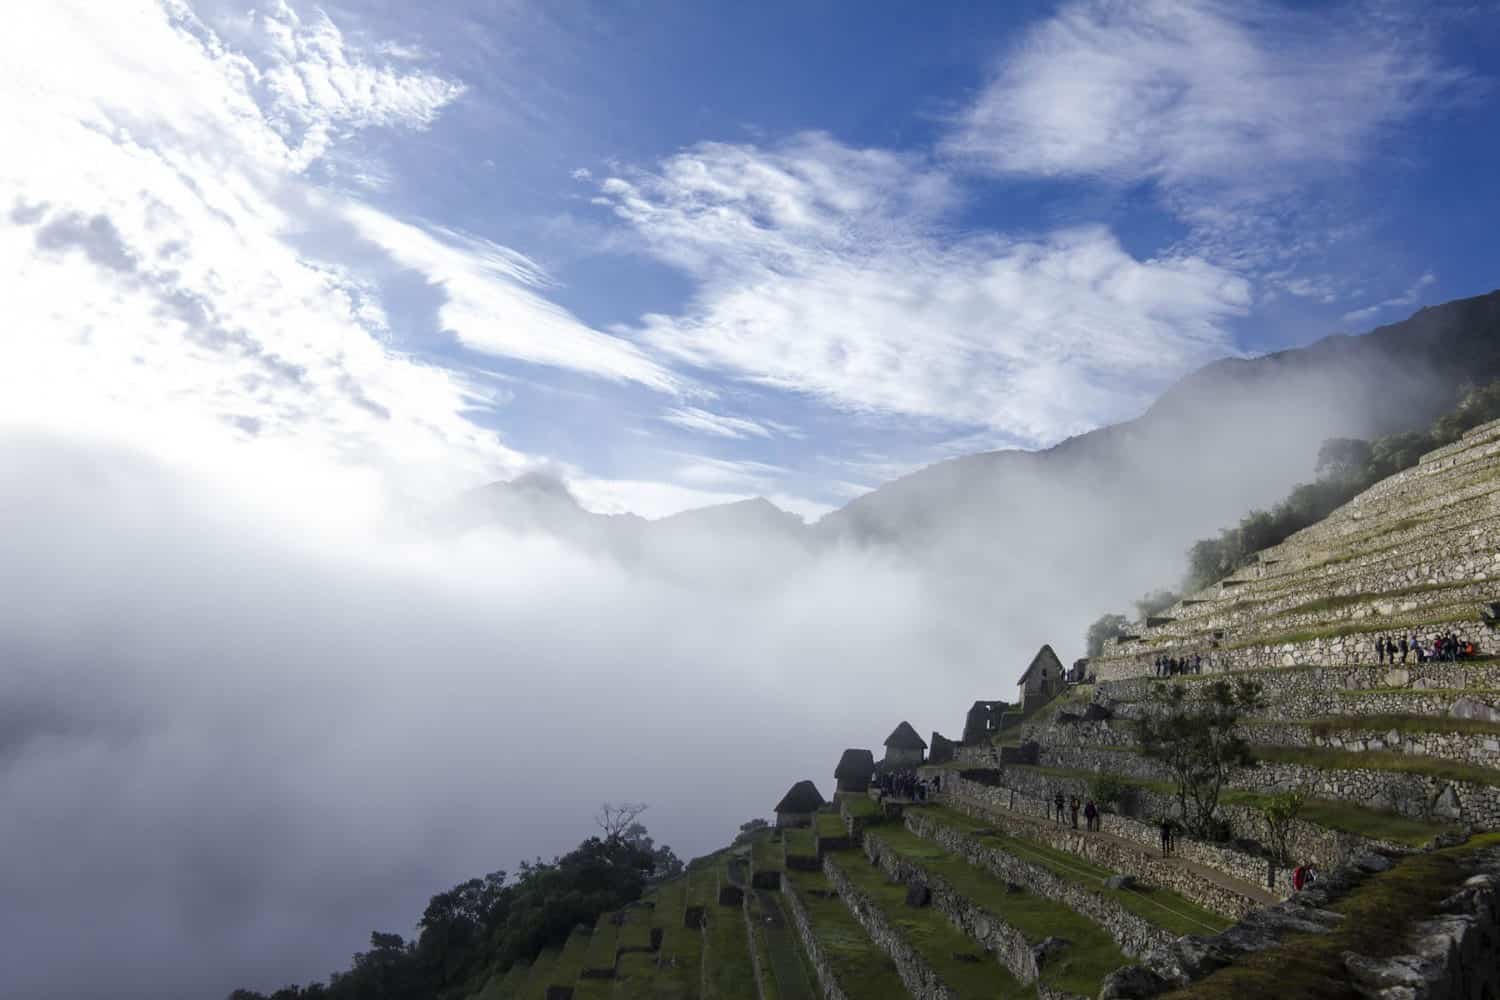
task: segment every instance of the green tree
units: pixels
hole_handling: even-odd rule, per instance
[[[1367,441],[1355,438],[1329,438],[1322,443],[1317,456],[1315,472],[1319,479],[1345,480],[1362,477],[1366,471],[1372,454],[1372,445]]]
[[[1117,776],[1110,774],[1101,774],[1090,780],[1088,794],[1101,809],[1120,805],[1130,791],[1130,787]]]
[[[1260,810],[1267,829],[1268,844],[1274,861],[1284,867],[1291,865],[1293,860],[1290,842],[1292,828],[1306,801],[1306,793],[1301,789],[1292,789],[1275,794],[1261,806]]]
[[[1194,686],[1203,692],[1200,698],[1190,698],[1186,686],[1179,684],[1153,690],[1146,716],[1136,725],[1142,754],[1164,764],[1174,779],[1182,822],[1195,836],[1210,837],[1215,831],[1219,797],[1226,780],[1235,769],[1255,763],[1251,748],[1239,730],[1242,717],[1264,706],[1260,685],[1242,677],[1233,681],[1221,680]]]
[[[1122,614],[1105,614],[1090,625],[1086,633],[1086,644],[1087,656],[1094,657],[1102,654],[1104,642],[1124,634],[1128,621]]]

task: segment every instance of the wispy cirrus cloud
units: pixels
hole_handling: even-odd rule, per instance
[[[1436,283],[1436,275],[1431,272],[1425,272],[1412,285],[1401,294],[1362,308],[1349,311],[1343,314],[1342,318],[1346,323],[1359,324],[1367,322],[1386,310],[1401,307],[1407,307],[1417,303],[1421,300],[1424,290]]]
[[[767,438],[772,435],[771,427],[758,421],[716,413],[697,407],[678,407],[670,410],[660,418],[665,422],[690,430],[724,438],[741,439],[749,437]]]
[[[1152,390],[1185,368],[1233,351],[1224,322],[1246,311],[1250,291],[1244,279],[1195,256],[1137,260],[1101,225],[1023,236],[964,236],[946,232],[944,217],[956,198],[952,180],[917,157],[849,148],[824,135],[803,135],[774,148],[704,143],[670,158],[654,169],[604,179],[600,191],[651,253],[696,277],[698,289],[688,307],[673,315],[649,314],[628,333],[679,364],[809,396],[841,410],[1002,429],[1013,444],[1043,444],[1138,410]]]
[[[360,204],[347,203],[342,211],[364,238],[384,249],[400,266],[419,272],[444,298],[436,313],[441,326],[473,350],[535,364],[563,368],[609,379],[632,381],[663,392],[676,392],[681,380],[627,341],[593,329],[537,292],[549,282],[541,268],[523,255],[493,242],[444,229],[422,228]]]

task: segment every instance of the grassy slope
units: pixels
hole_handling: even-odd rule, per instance
[[[1442,824],[1425,822],[1336,800],[1308,799],[1299,818],[1323,827],[1366,837],[1414,847],[1421,847],[1448,827]],[[1271,795],[1251,791],[1228,789],[1220,796],[1222,804],[1258,807],[1270,802]],[[1047,776],[1091,780],[1098,775],[1089,770],[1052,768],[1026,765],[1027,770]],[[1166,782],[1119,778],[1122,783],[1170,795],[1174,793],[1174,787]]]
[[[1374,957],[1387,957],[1400,951],[1404,931],[1412,923],[1437,912],[1441,903],[1468,874],[1462,862],[1476,850],[1500,844],[1500,833],[1478,836],[1463,846],[1407,857],[1389,871],[1373,877],[1331,908],[1349,918],[1332,933],[1291,936],[1278,947],[1244,956],[1230,966],[1185,989],[1168,995],[1168,1000],[1236,1000],[1243,997],[1284,997],[1311,1000],[1353,1000],[1358,995],[1345,979],[1342,954],[1349,951]]]
[[[1102,882],[1115,873],[1073,854],[1052,848],[1027,838],[995,832],[981,823],[961,813],[945,808],[931,808],[930,813],[946,825],[952,826],[1025,860],[1040,865],[1059,877],[1098,892],[1118,902],[1121,906],[1151,923],[1175,934],[1212,934],[1227,928],[1234,922],[1192,902],[1170,890],[1140,886],[1130,889],[1108,889]]]
[[[708,925],[705,929],[706,969],[706,987],[705,1000],[716,998],[732,998],[742,1000],[755,997],[755,984],[743,911],[740,906],[725,906],[714,903],[707,908]]]
[[[982,951],[974,941],[959,931],[943,916],[930,908],[915,909],[905,905],[905,885],[888,883],[881,871],[871,866],[861,851],[851,849],[832,853],[834,858],[851,882],[880,909],[886,921],[906,939],[960,1000],[1017,1000],[1036,996],[1035,986],[1023,986],[993,957]]]
[[[1007,921],[1033,944],[1053,935],[1069,942],[1069,948],[1049,964],[1042,978],[1047,983],[1064,990],[1085,995],[1096,994],[1104,976],[1129,961],[1101,928],[1061,903],[1034,893],[1010,891],[1005,881],[975,867],[931,841],[924,840],[901,828],[881,832],[880,839],[901,857],[942,878],[976,904]]]
[[[823,895],[833,890],[822,872],[794,872],[787,875],[790,891],[796,893],[807,914],[813,935],[826,962],[846,995],[856,1000],[904,996],[906,992],[897,974],[893,961],[871,941],[840,899]]]

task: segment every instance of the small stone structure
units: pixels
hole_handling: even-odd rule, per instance
[[[1050,645],[1043,645],[1021,676],[1018,681],[1021,709],[1023,714],[1051,700],[1066,687],[1064,667]]]
[[[884,742],[885,752],[883,767],[887,769],[902,769],[919,767],[923,762],[927,745],[908,721],[903,720]]]
[[[835,800],[844,795],[862,796],[866,794],[875,770],[875,761],[872,753],[869,749],[849,748],[843,751],[834,773],[836,781]]]
[[[1010,708],[1009,704],[1002,700],[975,701],[967,714],[961,741],[967,745],[976,745],[985,743],[1000,732],[1002,725],[1002,717]]]
[[[825,803],[823,798],[812,781],[803,779],[792,786],[775,808],[777,828],[806,827],[813,825],[814,816]]]

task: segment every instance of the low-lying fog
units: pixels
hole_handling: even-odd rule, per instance
[[[602,800],[644,800],[649,829],[685,858],[721,847],[745,818],[765,816],[792,781],[811,777],[826,794],[844,746],[875,748],[900,719],[957,738],[969,701],[1005,696],[1042,640],[1071,663],[1088,620],[1180,572],[1184,541],[1207,524],[1233,521],[1255,489],[1269,497],[1306,472],[1317,438],[1208,475],[1218,508],[1196,509],[1202,489],[1163,490],[1149,502],[1034,485],[995,499],[995,531],[974,527],[928,550],[687,534],[637,560],[588,550],[538,531],[431,532],[426,518],[385,500],[359,471],[289,471],[250,450],[188,471],[144,452],[81,434],[0,433],[0,721],[0,843],[0,995],[34,998],[217,997],[240,985],[263,989],[328,976],[378,928],[409,935],[429,896],[462,879],[566,850],[588,835]],[[1024,539],[1000,529],[1025,507]]]

